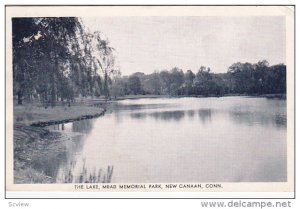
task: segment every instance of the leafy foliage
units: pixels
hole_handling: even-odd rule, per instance
[[[61,17],[57,18],[12,18],[13,47],[13,72],[14,94],[18,99],[18,104],[22,104],[24,101],[29,102],[33,99],[37,99],[47,107],[48,105],[55,106],[58,100],[72,102],[76,96],[99,96],[102,94],[109,97],[109,89],[110,77],[114,72],[115,74],[113,48],[109,46],[109,41],[103,37],[101,33],[97,31],[91,34],[86,32],[79,19],[74,17]]]

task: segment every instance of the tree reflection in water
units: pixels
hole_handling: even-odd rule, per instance
[[[150,113],[149,114],[150,117],[154,117],[157,120],[162,120],[166,121],[173,120],[178,121],[184,118],[185,114],[185,111],[164,111],[160,112],[156,112]]]
[[[180,121],[186,117],[184,116],[186,116],[191,119],[193,119],[195,116],[195,110],[177,110],[173,111],[161,111],[146,113],[144,112],[130,113],[130,117],[134,119],[138,119],[142,120],[147,118],[148,116],[155,119],[155,120],[172,121],[170,120],[176,121]],[[204,123],[208,122],[206,121],[211,121],[212,111],[211,109],[199,109],[198,112],[198,116],[200,120]]]
[[[200,120],[204,123],[205,123],[209,121],[211,121],[212,114],[212,110],[210,109],[199,109],[198,112],[198,116]]]
[[[246,111],[236,110],[234,111],[230,111],[229,114],[231,120],[239,124],[244,124],[248,126],[253,126],[257,125],[260,126],[262,125],[266,127],[270,126],[274,126],[278,128],[286,128],[287,124],[286,115],[284,114],[277,114],[273,115],[258,111]]]
[[[94,119],[87,119],[89,120],[85,120],[77,121],[73,122],[72,127],[73,132],[86,133],[86,134],[90,133],[93,128]]]

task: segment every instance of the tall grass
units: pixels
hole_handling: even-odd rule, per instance
[[[88,172],[88,170],[86,166],[85,161],[83,161],[83,165],[80,172],[79,171],[79,175],[76,175],[74,172],[74,165],[76,165],[72,162],[71,161],[71,165],[69,168],[65,173],[62,178],[63,179],[58,179],[58,181],[62,181],[64,183],[111,183],[113,172],[113,166],[108,166],[106,170],[99,168],[101,169],[95,169],[91,172]]]

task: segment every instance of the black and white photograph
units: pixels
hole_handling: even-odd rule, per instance
[[[163,191],[170,189],[170,184],[174,184],[174,189],[184,189],[188,191],[200,191],[212,189],[225,190],[228,183],[278,183],[279,187],[269,187],[282,191],[293,192],[294,94],[293,50],[287,45],[294,32],[288,28],[293,26],[293,7],[284,6],[272,7],[249,7],[249,11],[259,11],[253,15],[240,14],[248,7],[182,7],[173,8],[165,7],[121,7],[119,14],[117,8],[94,6],[90,11],[82,6],[77,15],[66,13],[52,15],[30,12],[30,6],[23,9],[23,14],[7,17],[7,59],[12,60],[7,64],[6,74],[12,82],[7,82],[7,103],[11,111],[7,113],[10,119],[6,122],[11,130],[11,139],[7,139],[8,153],[12,160],[8,166],[13,186],[32,185],[66,185],[72,189],[86,185],[92,188],[103,185],[125,191],[132,189]],[[101,15],[103,10],[112,10],[111,15]],[[12,11],[21,11],[23,8],[8,7]],[[68,7],[57,9],[68,11]],[[163,13],[169,9],[172,14]],[[241,189],[247,191],[247,186]]]

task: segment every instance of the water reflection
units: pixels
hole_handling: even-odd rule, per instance
[[[269,126],[274,126],[278,128],[286,128],[287,123],[286,119],[286,115],[282,113],[283,114],[274,114],[276,115],[269,114],[265,112],[255,111],[238,111],[234,110],[236,111],[230,111],[229,113],[230,119],[234,122],[238,124],[244,124],[248,126],[253,126],[255,125],[268,127]]]
[[[212,114],[212,110],[210,109],[199,109],[198,112],[199,119],[204,123],[209,122],[207,121],[211,121]]]
[[[130,114],[131,118],[138,119],[146,119],[147,115],[147,113],[132,113]]]
[[[148,117],[152,118],[156,120],[169,121],[180,121],[186,117],[190,119],[198,118],[196,114],[195,116],[195,112],[197,111],[199,120],[204,123],[211,121],[212,113],[213,113],[212,109],[198,109],[200,110],[184,110],[164,111],[144,112],[134,112],[130,113],[130,117],[134,119],[144,120]],[[123,117],[119,115],[118,113],[118,117]]]
[[[138,110],[153,109],[158,109],[172,106],[169,104],[132,104],[124,103],[126,104],[120,103],[112,103],[110,107],[108,108],[113,109],[114,112],[129,110],[134,110],[134,111]]]
[[[285,127],[286,129],[287,123],[287,118],[286,114],[276,114],[275,117],[275,122],[278,128],[279,127]]]
[[[93,126],[95,119],[89,119],[87,120],[83,120],[66,123],[52,125],[47,127],[46,128],[50,130],[60,131],[75,132],[88,134],[93,128]]]
[[[92,130],[93,129],[94,119],[77,121],[69,123],[57,124],[46,127],[47,129],[52,130],[64,132],[63,133],[62,137],[48,146],[49,151],[45,152],[44,157],[42,158],[32,159],[32,167],[42,172],[53,179],[57,182],[69,183],[74,182],[81,183],[76,173],[74,175],[74,168],[77,163],[77,161],[74,157],[82,152],[85,143],[85,139]],[[84,177],[86,182],[88,177]],[[103,174],[106,172],[102,172]]]
[[[157,112],[149,113],[149,116],[155,118],[157,120],[158,120],[171,121],[169,120],[179,121],[184,118],[185,114],[185,111],[164,111],[162,112]]]
[[[189,118],[193,118],[195,114],[195,111],[193,110],[189,110],[188,109],[187,114]]]
[[[269,114],[268,112],[255,111],[251,111],[235,109],[227,111],[216,110],[207,108],[195,110],[176,110],[172,111],[168,110],[167,111],[141,112],[137,112],[133,111],[129,114],[131,118],[140,120],[144,120],[148,117],[156,120],[169,121],[173,120],[178,122],[187,117],[190,119],[198,118],[204,124],[208,122],[212,122],[213,117],[225,117],[225,115],[229,113],[229,116],[232,121],[238,124],[243,124],[249,126],[259,125],[260,126],[271,126],[269,125],[275,126],[279,128],[286,128],[286,114],[282,113]],[[125,116],[124,114],[114,113],[120,123]],[[194,115],[196,111],[199,115]]]
[[[93,128],[93,124],[95,119],[88,119],[90,120],[86,120],[76,121],[72,123],[72,131],[75,132],[86,133],[86,134],[90,133]]]
[[[65,124],[64,123],[62,124],[57,124],[46,127],[47,129],[59,131],[65,130]]]

